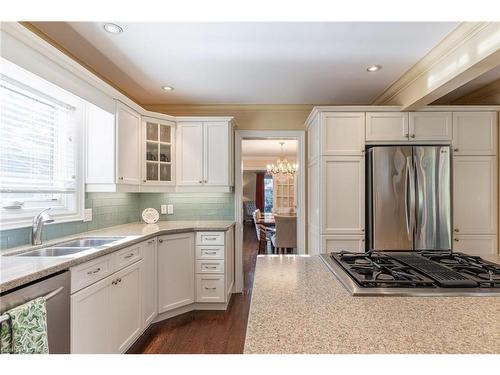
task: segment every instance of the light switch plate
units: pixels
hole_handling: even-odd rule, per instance
[[[92,208],[87,208],[89,209],[84,209],[84,215],[83,222],[87,222],[92,221]]]
[[[170,204],[166,207],[168,208],[168,213],[169,215],[173,214],[173,206],[174,205]]]
[[[161,214],[167,214],[167,205],[163,204],[161,206]]]

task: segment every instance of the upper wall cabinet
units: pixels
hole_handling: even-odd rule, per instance
[[[142,122],[142,129],[143,133],[142,138],[142,181],[143,185],[157,186],[160,185],[175,185],[175,179],[174,158],[175,122],[147,117],[143,117]]]
[[[408,113],[400,112],[366,112],[366,141],[407,141],[409,136],[409,129],[408,122],[409,120]]]
[[[497,117],[496,112],[453,112],[453,139],[452,143],[455,156],[468,155],[472,156],[477,155],[496,155],[497,151]]]
[[[116,111],[114,115],[95,106],[87,105],[86,138],[86,191],[93,192],[97,191],[106,192],[127,191],[136,192],[140,190],[141,176],[140,154],[141,144],[141,115],[121,102],[116,101]]]
[[[232,161],[233,159],[233,127],[230,119],[222,121],[180,121],[177,125],[176,147],[177,186],[202,187],[212,187],[226,189],[233,185]]]
[[[117,183],[121,184],[136,185],[140,185],[141,179],[140,153],[141,137],[141,115],[121,102],[117,102],[116,113],[117,145],[117,169],[116,173]]]
[[[409,115],[409,139],[412,141],[448,141],[452,139],[452,116],[451,112],[411,112]]]
[[[364,153],[365,135],[365,113],[361,112],[331,112],[322,114],[321,129],[321,155],[325,156],[346,155],[344,156],[355,155],[361,155]]]

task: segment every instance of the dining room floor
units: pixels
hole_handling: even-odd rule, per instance
[[[258,244],[254,225],[247,222],[244,226],[243,249],[243,260],[244,284],[242,293],[233,294],[229,305],[226,311],[210,311],[204,310],[192,311],[151,325],[146,331],[128,351],[127,354],[238,354],[243,353],[247,323],[250,305],[256,260],[258,252]]]

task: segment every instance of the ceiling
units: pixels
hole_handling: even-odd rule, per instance
[[[474,79],[461,86],[442,97],[432,104],[452,104],[456,100],[461,98],[491,83],[500,79],[500,63],[497,67]]]
[[[125,31],[117,36],[103,31],[103,23],[89,22],[32,22],[33,25],[68,51],[142,104],[368,104],[381,92],[397,79],[459,24],[451,22],[397,22],[233,23],[118,23]],[[366,67],[373,64],[383,65],[383,69],[375,73],[367,73]],[[175,90],[167,93],[161,89],[162,85],[174,86]]]
[[[290,157],[292,156],[296,157],[298,140],[262,139],[257,140],[242,140],[242,154],[243,158],[250,158],[279,157],[281,154],[281,149],[280,142],[284,142],[283,151],[283,155]]]

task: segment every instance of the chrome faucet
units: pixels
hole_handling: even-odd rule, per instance
[[[33,218],[32,233],[32,245],[38,245],[42,244],[42,236],[43,228],[45,223],[50,223],[54,222],[54,220],[47,211],[51,208],[46,208],[40,212]]]

